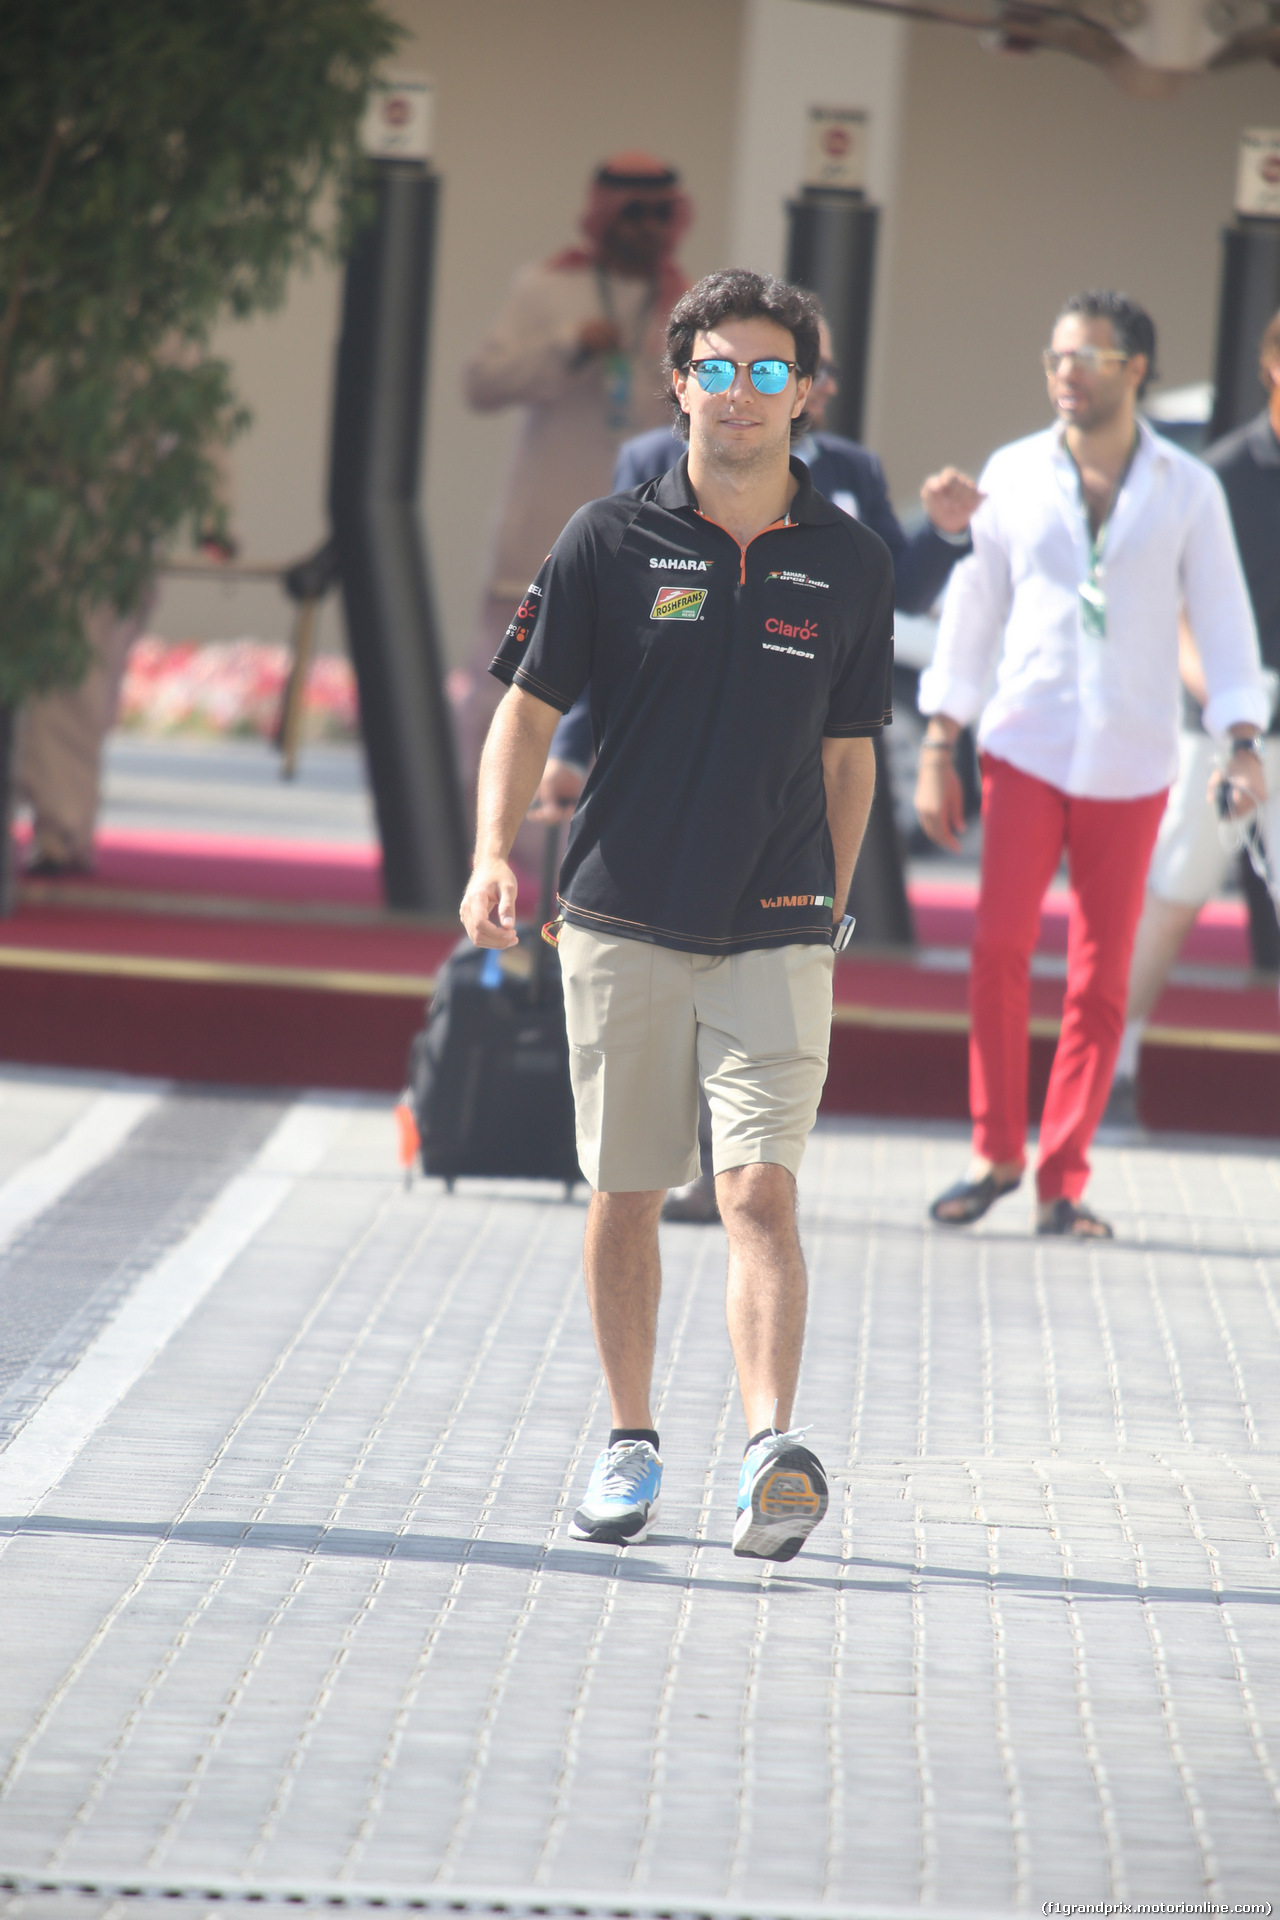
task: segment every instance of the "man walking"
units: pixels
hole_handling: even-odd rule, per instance
[[[873,453],[853,441],[821,431],[827,406],[839,391],[829,328],[819,316],[819,363],[805,403],[808,430],[792,440],[791,456],[806,463],[815,489],[877,533],[889,549],[894,565],[896,607],[903,612],[925,612],[938,597],[953,566],[970,547],[967,525],[981,497],[971,478],[951,466],[927,478],[920,491],[927,524],[908,537],[893,510],[882,464]],[[584,690],[553,736],[533,818],[553,822],[573,811],[594,754],[589,690]],[[661,477],[680,458],[686,444],[673,423],[622,443],[614,469],[613,488],[619,492]],[[710,1116],[704,1100],[700,1104],[701,1170],[694,1180],[667,1193],[662,1219],[707,1224],[720,1219],[712,1167]],[[884,790],[877,804],[892,806],[892,797]]]
[[[1172,967],[1203,905],[1223,886],[1234,857],[1223,843],[1220,818],[1207,790],[1217,757],[1216,744],[1204,728],[1203,709],[1208,697],[1193,634],[1184,634],[1183,678],[1186,689],[1177,778],[1159,831],[1147,883],[1147,894],[1135,941],[1126,1023],[1105,1118],[1127,1125],[1138,1119],[1137,1076],[1142,1034]],[[1259,372],[1269,405],[1250,422],[1221,440],[1203,456],[1222,481],[1256,621],[1263,662],[1273,675],[1280,675],[1280,311],[1267,325],[1259,346]],[[1242,745],[1229,768],[1235,813],[1265,802],[1261,822],[1262,840],[1274,872],[1280,859],[1280,711],[1276,709],[1266,734],[1261,762]]]
[[[592,1187],[584,1258],[589,1304],[612,1407],[612,1431],[572,1524],[576,1537],[615,1543],[642,1540],[657,1515],[661,1464],[649,1397],[661,1281],[657,1229],[664,1191],[696,1175],[698,1079],[710,1098],[718,1196],[729,1243],[727,1315],[749,1435],[740,1484],[734,1552],[789,1560],[827,1508],[822,1465],[790,1427],[803,1341],[807,1284],[796,1224],[796,1177],[826,1075],[834,941],[872,797],[874,737],[889,717],[892,658],[892,569],[884,544],[815,494],[804,465],[788,457],[818,359],[817,311],[809,294],[740,270],[708,276],[674,307],[666,337],[672,396],[690,451],[664,478],[580,509],[555,545],[492,667],[509,685],[481,760],[476,861],[461,917],[479,946],[513,945],[516,884],[507,853],[539,782],[554,727],[589,682],[598,755],[575,814],[561,876],[561,953],[581,1164]]]
[[[1093,291],[1066,302],[1043,360],[1058,426],[997,451],[979,480],[987,498],[972,522],[974,553],[956,569],[945,603],[934,662],[921,679],[919,709],[929,715],[917,791],[918,816],[931,839],[954,849],[964,813],[950,749],[961,727],[982,714],[983,857],[971,973],[970,1103],[975,1127],[969,1173],[932,1203],[933,1218],[955,1226],[975,1220],[1022,1179],[1026,1125],[1030,962],[1042,898],[1065,850],[1071,885],[1066,988],[1062,1024],[1043,1110],[1037,1171],[1036,1232],[1107,1238],[1112,1229],[1081,1202],[1089,1171],[1087,1151],[1106,1099],[1124,1020],[1126,982],[1149,860],[1177,759],[1179,609],[1183,604],[1199,643],[1207,686],[1205,725],[1211,733],[1233,735],[1231,774],[1256,766],[1256,732],[1268,719],[1254,627],[1220,482],[1209,470],[1138,421],[1135,405],[1154,367],[1155,333],[1148,314],[1121,294]],[[984,707],[984,690],[998,658],[997,689]]]

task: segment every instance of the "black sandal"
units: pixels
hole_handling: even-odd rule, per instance
[[[947,1226],[963,1226],[980,1219],[999,1198],[1014,1191],[1021,1183],[1021,1174],[1011,1182],[998,1183],[993,1173],[989,1173],[977,1182],[962,1178],[936,1198],[929,1207],[929,1214],[938,1223]],[[951,1214],[941,1214],[939,1208],[953,1202],[963,1203],[963,1211]]]
[[[1052,1210],[1047,1218],[1037,1218],[1035,1234],[1071,1237],[1081,1240],[1108,1240],[1114,1238],[1114,1230],[1110,1224],[1102,1220],[1086,1206],[1063,1196],[1052,1202]]]

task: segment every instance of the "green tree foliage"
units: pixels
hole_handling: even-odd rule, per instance
[[[242,425],[227,367],[206,353],[209,330],[220,314],[244,315],[280,303],[290,268],[334,240],[353,205],[358,123],[373,72],[401,31],[368,0],[6,0],[0,8],[0,708],[80,675],[86,664],[81,615],[88,604],[136,605],[158,545],[186,527],[220,524],[211,446]]]

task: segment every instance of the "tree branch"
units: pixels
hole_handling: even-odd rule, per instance
[[[60,152],[65,142],[67,129],[65,121],[55,120],[48,136],[35,186],[30,213],[16,258],[12,291],[0,325],[0,411],[5,402],[10,359],[26,286],[27,267],[30,256],[32,234]]]

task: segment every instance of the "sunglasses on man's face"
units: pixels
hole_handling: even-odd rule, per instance
[[[1096,374],[1107,367],[1126,362],[1132,357],[1124,351],[1101,349],[1089,343],[1073,349],[1057,350],[1050,347],[1042,352],[1042,362],[1047,373],[1052,376],[1060,371],[1064,362],[1071,359],[1082,370],[1091,375]]]
[[[661,224],[668,224],[673,219],[675,211],[675,202],[670,200],[657,200],[635,199],[625,203],[619,211],[617,218],[634,223],[646,220],[651,220]]]
[[[753,387],[763,395],[776,395],[784,390],[797,363],[780,359],[764,358],[738,364],[726,358],[708,357],[689,361],[689,368],[703,391],[710,394],[725,393],[732,385],[738,367],[747,367]]]

